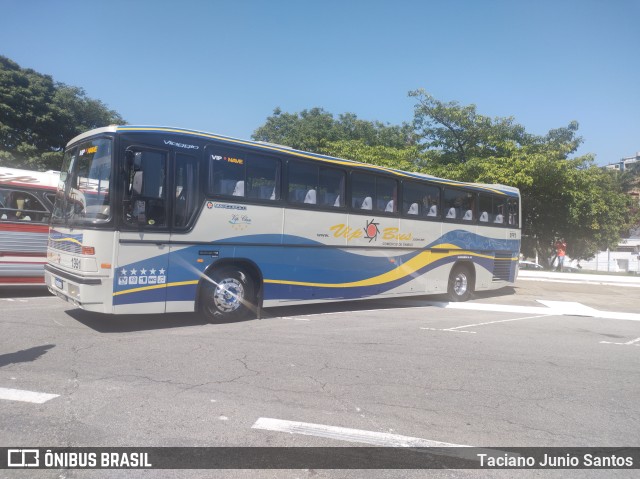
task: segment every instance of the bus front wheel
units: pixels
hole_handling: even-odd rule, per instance
[[[449,301],[454,302],[458,302],[467,301],[471,296],[473,288],[473,283],[472,285],[473,278],[469,267],[462,265],[455,265],[450,274],[447,293]]]
[[[234,321],[248,317],[255,308],[255,289],[253,281],[244,271],[231,268],[225,268],[213,271],[205,281],[202,288],[200,310],[209,321],[214,322]]]

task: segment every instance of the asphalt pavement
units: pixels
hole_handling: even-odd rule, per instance
[[[0,446],[188,446],[266,446],[270,447],[394,445],[415,439],[420,443],[488,447],[525,446],[639,446],[640,348],[640,300],[636,287],[577,281],[574,273],[568,283],[542,280],[522,274],[514,288],[476,295],[472,302],[451,304],[438,297],[379,300],[266,309],[265,319],[213,325],[192,314],[108,316],[86,313],[43,293],[0,294]],[[634,477],[629,471],[437,471],[345,470],[213,471],[84,471],[62,468],[55,471],[0,471],[0,477],[293,477],[600,477]]]

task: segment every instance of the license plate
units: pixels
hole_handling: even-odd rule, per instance
[[[57,288],[62,290],[63,288],[63,281],[60,279],[56,277],[54,277],[54,281],[55,285]]]

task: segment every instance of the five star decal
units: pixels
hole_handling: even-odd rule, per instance
[[[119,270],[119,274],[117,277],[117,285],[127,287],[132,285],[137,287],[151,285],[161,285],[166,284],[166,270],[163,268],[156,269],[155,267],[140,267],[140,270],[133,267],[129,269],[123,267]]]

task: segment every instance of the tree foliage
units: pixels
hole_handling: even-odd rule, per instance
[[[321,108],[314,108],[297,113],[285,113],[277,107],[271,116],[267,118],[266,123],[254,131],[252,138],[258,141],[266,141],[283,145],[302,150],[315,152],[326,151],[330,142],[357,141],[367,146],[384,146],[401,149],[411,145],[413,141],[413,131],[410,125],[393,126],[381,123],[362,120],[352,113],[340,114],[337,119],[330,113]]]
[[[378,145],[373,146],[367,144],[362,140],[358,139],[356,140],[340,140],[332,142],[328,142],[318,149],[318,153],[344,158],[394,169],[400,169],[408,171],[416,170],[416,159],[419,155],[418,147],[414,145],[402,148],[392,146]]]
[[[424,150],[429,151],[433,160],[439,164],[447,164],[464,163],[470,159],[509,156],[514,149],[526,148],[531,152],[543,152],[557,159],[564,158],[575,152],[582,142],[582,138],[577,136],[578,122],[571,122],[567,127],[550,130],[546,136],[528,134],[523,126],[515,122],[514,117],[500,118],[491,118],[477,113],[475,105],[462,106],[457,102],[441,102],[421,89],[409,92],[409,96],[417,99],[414,112],[414,125],[418,139]]]
[[[62,159],[62,149],[70,139],[86,130],[111,124],[123,124],[124,120],[118,113],[107,108],[101,101],[89,98],[81,88],[70,86],[54,81],[51,76],[42,74],[30,69],[24,69],[10,59],[0,56],[0,163],[9,166],[31,169],[59,169]]]

